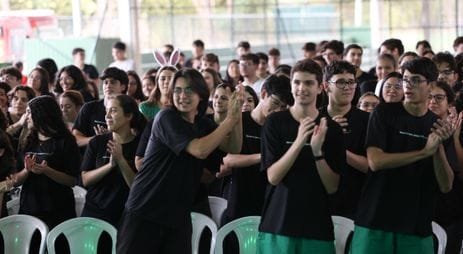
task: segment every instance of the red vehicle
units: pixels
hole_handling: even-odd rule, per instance
[[[33,38],[40,37],[42,32],[40,31],[59,31],[57,18],[52,10],[17,10],[15,11],[0,12],[0,62],[14,62],[12,61],[23,59],[24,42],[26,38]]]

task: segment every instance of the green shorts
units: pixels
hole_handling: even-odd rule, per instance
[[[372,253],[379,254],[434,254],[433,240],[432,236],[426,237],[421,237],[417,236],[371,229],[363,227],[355,226],[350,252],[352,254],[368,254]]]
[[[291,237],[269,233],[259,232],[257,240],[257,254],[283,254],[281,253],[290,254],[314,253],[319,254],[335,254],[335,250],[334,241],[325,241],[308,239],[300,237]]]

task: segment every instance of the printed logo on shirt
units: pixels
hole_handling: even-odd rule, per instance
[[[421,135],[408,132],[403,131],[399,131],[399,135],[400,134],[408,136],[417,138],[427,140],[428,138],[428,137]]]
[[[294,141],[287,141],[284,143],[289,144],[290,144],[290,145],[294,143]],[[305,143],[304,146],[310,146],[310,144],[309,143]]]
[[[260,140],[261,138],[257,136],[250,135],[246,134],[245,137],[247,138]]]

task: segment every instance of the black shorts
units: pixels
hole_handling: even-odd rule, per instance
[[[191,243],[192,229],[191,220],[187,220],[191,223],[189,223],[183,227],[174,228],[151,221],[138,215],[138,216],[125,210],[122,216],[120,227],[118,231],[117,248],[117,253],[125,254],[130,253],[144,254],[145,253],[154,253],[159,254],[163,253],[168,254],[174,253],[185,254],[191,254]]]

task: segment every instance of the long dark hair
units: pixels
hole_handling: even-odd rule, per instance
[[[28,106],[30,110],[31,117],[34,125],[27,139],[26,146],[26,150],[38,143],[38,133],[40,132],[42,135],[53,138],[58,138],[72,135],[66,126],[62,117],[62,113],[58,104],[55,99],[51,96],[44,95],[46,96],[39,96],[29,101]]]
[[[402,74],[399,73],[394,71],[385,76],[380,85],[380,89],[379,98],[381,103],[385,103],[385,101],[382,93],[383,87],[387,81],[387,80],[391,78],[395,78],[399,79],[399,80],[403,78]],[[403,98],[402,99],[403,101]]]
[[[123,94],[121,94],[112,99],[114,99],[118,101],[125,115],[130,114],[132,115],[132,120],[131,118],[130,125],[131,129],[137,130],[136,131],[137,135],[142,133],[141,132],[143,131],[146,124],[146,119],[140,111],[136,102],[133,98],[127,95]]]
[[[86,82],[85,78],[80,69],[73,65],[69,65],[64,67],[59,71],[55,85],[54,92],[58,93],[62,93],[63,89],[60,84],[60,77],[63,72],[65,72],[74,80],[74,84],[72,88],[72,90],[76,90],[78,91],[83,90],[88,91]]]
[[[200,98],[200,101],[197,108],[198,112],[197,117],[201,117],[204,116],[208,106],[209,94],[209,90],[207,85],[203,77],[200,72],[194,69],[190,68],[187,68],[177,71],[174,76],[170,85],[172,92],[174,89],[176,81],[180,78],[185,78],[186,82],[196,94],[198,94]],[[173,92],[171,98],[173,103]],[[176,109],[175,105],[172,107]]]
[[[50,81],[48,72],[44,69],[40,67],[36,67],[30,71],[30,74],[35,71],[39,72],[41,77],[40,81],[40,85],[39,89],[40,95],[50,95],[49,86]]]
[[[134,99],[142,101],[145,100],[145,97],[142,90],[142,84],[139,75],[134,71],[127,71],[127,75],[132,77],[135,79],[136,85],[137,87],[135,92],[132,96]],[[127,85],[127,92],[128,90],[128,83]]]

